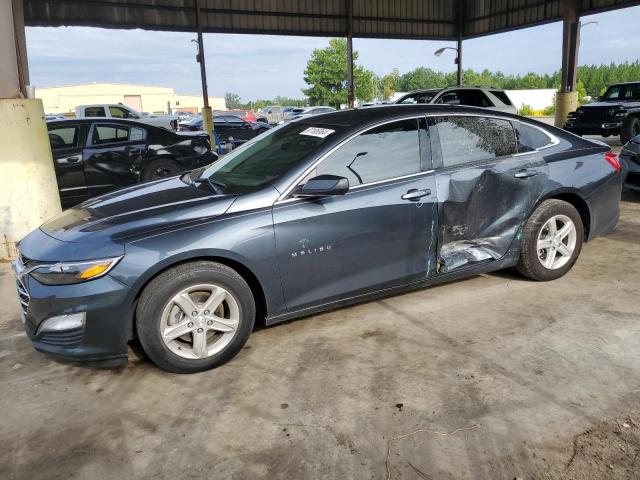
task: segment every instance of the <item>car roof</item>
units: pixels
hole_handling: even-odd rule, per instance
[[[148,129],[156,129],[169,131],[169,130],[133,120],[129,119],[119,119],[111,117],[82,117],[78,118],[70,118],[51,121],[47,122],[47,126],[63,125],[72,123],[76,124],[80,123],[84,124],[101,123],[133,125]]]
[[[467,90],[465,89],[474,90],[485,90],[504,91],[504,89],[487,86],[475,86],[466,85],[462,86],[449,86],[440,88],[418,89],[411,91],[406,94],[426,93],[437,92],[454,89],[457,90]]]
[[[371,106],[350,110],[341,110],[304,118],[296,122],[297,124],[334,125],[344,127],[358,127],[378,123],[382,121],[409,117],[413,115],[418,116],[422,114],[429,115],[474,114],[511,119],[524,120],[530,123],[539,124],[539,122],[528,118],[524,119],[517,115],[506,112],[471,106],[434,104],[386,104],[384,105]]]

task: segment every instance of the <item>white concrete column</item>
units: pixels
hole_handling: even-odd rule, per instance
[[[57,184],[41,100],[24,98],[28,80],[22,0],[0,0],[0,258],[10,258],[16,255],[15,243],[25,235],[48,219],[61,211]]]

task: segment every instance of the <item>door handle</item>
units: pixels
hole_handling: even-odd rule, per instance
[[[80,160],[80,155],[73,155],[71,156],[57,159],[56,162],[60,164],[75,163],[79,162]]]
[[[534,170],[527,169],[525,170],[521,170],[514,174],[514,178],[522,179],[531,177],[535,176],[539,173],[538,172]]]
[[[141,153],[141,150],[137,148],[133,147],[127,147],[124,149],[128,152],[127,153],[135,155]]]
[[[425,196],[427,196],[431,194],[431,193],[430,189],[424,189],[420,190],[416,189],[412,189],[407,191],[401,198],[404,200],[416,201]]]

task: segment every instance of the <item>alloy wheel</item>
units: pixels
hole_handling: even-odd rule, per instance
[[[545,222],[538,235],[536,246],[539,260],[545,268],[553,270],[560,268],[567,264],[570,260],[575,250],[577,238],[577,234],[575,225],[571,219],[565,215],[555,215]]]
[[[204,359],[212,356],[224,349],[231,341],[237,332],[240,316],[238,302],[231,292],[218,285],[212,284],[198,284],[183,289],[170,299],[163,310],[160,327],[161,331],[161,337],[165,345],[175,354],[185,359]]]

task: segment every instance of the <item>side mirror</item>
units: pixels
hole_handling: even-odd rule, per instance
[[[273,113],[272,110],[267,110],[269,111],[266,113],[271,114]]]
[[[331,175],[319,175],[309,180],[293,194],[294,197],[303,198],[310,198],[343,195],[349,190],[349,182],[347,178]]]

